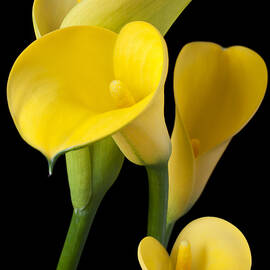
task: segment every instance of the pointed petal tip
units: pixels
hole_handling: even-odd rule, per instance
[[[52,158],[47,158],[48,164],[48,177],[51,177],[52,176],[55,163],[58,157],[59,156],[56,156]]]
[[[53,172],[53,162],[50,160],[48,160],[48,173],[49,171],[48,177],[51,177]]]

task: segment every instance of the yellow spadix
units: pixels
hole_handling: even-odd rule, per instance
[[[155,239],[151,237],[146,237],[140,242],[138,250],[138,257],[140,265],[143,270],[224,270],[251,270],[251,255],[248,243],[242,233],[234,226],[225,220],[213,217],[205,217],[194,220],[185,227],[179,235],[174,245],[170,256],[162,245]]]
[[[267,68],[262,58],[252,50],[239,46],[235,46],[225,49],[216,44],[207,42],[194,42],[185,46],[180,53],[177,60],[174,73],[174,89],[176,108],[175,124],[172,136],[172,153],[169,163],[169,196],[168,223],[174,222],[192,207],[202,192],[214,168],[233,136],[244,127],[257,110],[264,96],[267,85]]]
[[[159,32],[150,24],[143,22],[134,22],[124,26],[119,35],[103,28],[87,26],[76,26],[55,31],[46,35],[32,43],[17,59],[10,73],[7,90],[9,108],[17,128],[23,138],[31,145],[40,151],[52,162],[62,153],[73,149],[82,147],[112,134],[116,139],[122,151],[134,162],[140,164],[153,164],[168,160],[170,153],[170,141],[164,121],[163,110],[163,88],[167,72],[167,50],[165,42]]]

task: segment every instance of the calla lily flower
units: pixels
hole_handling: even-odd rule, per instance
[[[117,32],[127,23],[133,21],[146,21],[157,27],[162,34],[165,34],[176,19],[188,4],[192,0],[112,0],[35,0],[33,6],[33,22],[36,35],[38,38],[45,34],[62,27],[77,25],[91,25],[100,26]]]
[[[169,159],[170,151],[170,140],[164,120],[163,109],[163,89],[166,77],[168,65],[167,47],[163,38],[156,28],[145,22],[133,22],[124,26],[119,35],[103,28],[88,26],[76,26],[54,31],[33,42],[17,59],[11,71],[8,82],[7,91],[9,108],[17,128],[23,139],[46,156],[51,165],[59,155],[70,150],[80,148],[113,134],[115,139],[122,150],[130,160],[138,164],[156,164]]]
[[[180,53],[177,60],[174,73],[174,89],[176,108],[176,115],[175,124],[172,136],[172,153],[169,163],[169,193],[168,224],[172,223],[188,211],[200,196],[215,166],[231,140],[247,123],[257,110],[264,96],[267,85],[267,68],[262,58],[255,52],[245,47],[235,46],[225,49],[216,44],[207,42],[194,42],[185,46]]]
[[[222,219],[213,217],[205,217],[194,220],[185,227],[179,235],[174,245],[170,257],[169,255],[164,247],[155,239],[151,237],[146,237],[140,242],[138,250],[138,257],[142,270],[156,270],[160,269],[165,270],[237,270],[251,270],[251,255],[249,246],[243,234],[234,226],[230,223]]]

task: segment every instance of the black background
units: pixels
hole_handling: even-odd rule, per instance
[[[6,269],[14,269],[19,261],[20,268],[35,269],[55,269],[64,241],[72,213],[64,157],[60,158],[56,164],[53,176],[48,177],[47,163],[45,158],[37,151],[27,145],[20,137],[12,122],[7,106],[5,89],[9,71],[18,54],[35,39],[32,28],[31,13],[32,1],[20,1],[5,1],[2,12],[7,16],[1,18],[1,98],[0,102],[1,118],[1,224],[2,240],[1,265],[7,264]],[[253,258],[253,270],[267,265],[269,252],[264,245],[269,243],[268,199],[269,193],[267,185],[269,180],[268,160],[269,146],[268,116],[269,112],[269,94],[267,93],[263,103],[253,119],[249,123],[232,141],[216,168],[199,200],[189,213],[176,224],[170,244],[170,248],[182,228],[193,219],[208,215],[221,217],[233,223],[244,233],[251,247]],[[225,47],[233,45],[244,45],[258,52],[268,64],[269,54],[269,35],[267,1],[260,1],[234,0],[221,1],[217,0],[193,0],[166,35],[170,58],[170,68],[166,88],[166,101],[165,114],[169,130],[172,130],[174,115],[172,84],[172,74],[175,61],[180,49],[187,43],[193,41],[213,41]],[[97,214],[78,269],[106,269],[139,269],[137,258],[137,247],[140,240],[145,236],[147,215],[147,182],[144,168],[136,166],[126,160],[119,178],[104,199]]]

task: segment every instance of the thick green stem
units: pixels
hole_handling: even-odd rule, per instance
[[[167,248],[172,232],[175,224],[175,222],[171,222],[173,223],[167,224],[166,231],[165,246]]]
[[[124,159],[123,155],[110,136],[104,139],[91,145],[91,146],[72,151],[66,154],[67,168],[73,206],[74,206],[74,212],[66,239],[58,265],[57,270],[75,270],[78,264],[90,229],[98,208],[103,198],[116,179],[122,166]]]
[[[97,199],[92,199],[88,205],[85,209],[81,210],[74,211],[68,233],[65,242],[59,261],[57,268],[57,270],[73,270],[77,268],[86,240],[97,210],[101,201]]]
[[[148,175],[149,189],[149,199],[148,222],[148,235],[153,237],[160,241],[165,246],[166,232],[167,209],[168,205],[168,168],[167,164],[160,166],[148,166],[146,167]]]

